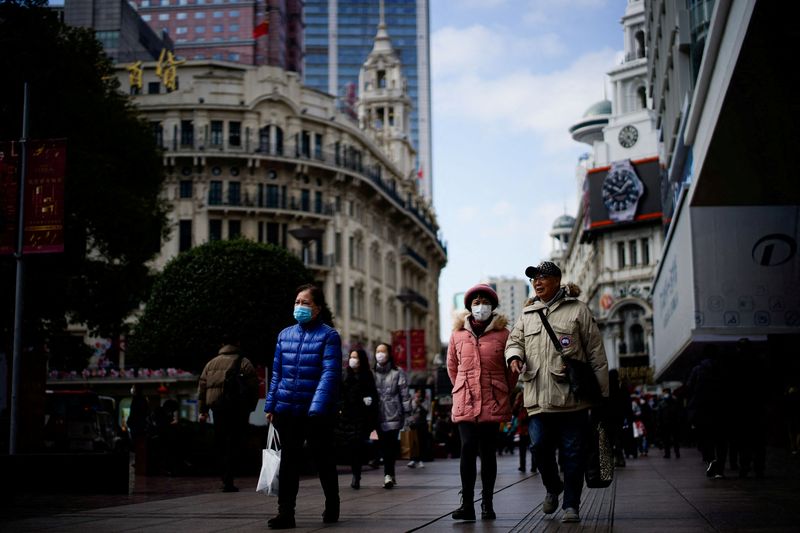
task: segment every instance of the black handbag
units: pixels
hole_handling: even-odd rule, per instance
[[[542,308],[535,311],[539,314],[541,321],[556,349],[561,356],[562,363],[569,381],[570,390],[577,399],[589,401],[593,403],[600,401],[602,395],[598,381],[590,364],[580,360],[568,357],[563,355],[563,348],[556,336]]]

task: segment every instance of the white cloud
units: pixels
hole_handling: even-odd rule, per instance
[[[524,24],[531,27],[536,27],[551,24],[555,24],[561,17],[565,11],[583,9],[599,9],[605,7],[607,0],[529,0],[526,4],[520,17]]]
[[[457,117],[460,121],[471,120],[484,127],[502,127],[504,131],[527,132],[541,136],[546,148],[554,150],[574,145],[567,132],[568,128],[577,121],[591,104],[603,98],[603,85],[606,78],[605,72],[614,64],[617,52],[609,48],[583,55],[562,70],[541,74],[521,69],[508,72],[493,78],[482,76],[474,72],[454,73],[450,76],[434,77],[433,98],[434,113],[438,118]]]

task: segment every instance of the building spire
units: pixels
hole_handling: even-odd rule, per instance
[[[385,11],[384,0],[379,0],[379,23],[378,28],[374,42],[373,52],[379,52],[383,53],[392,52],[393,50],[385,21]]]

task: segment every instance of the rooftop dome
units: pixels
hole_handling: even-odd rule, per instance
[[[587,118],[592,117],[603,115],[610,115],[612,112],[612,105],[611,101],[605,99],[595,103],[589,107],[585,113],[583,114],[583,118]]]
[[[572,228],[576,222],[575,218],[569,215],[565,214],[558,217],[553,224],[553,229]]]

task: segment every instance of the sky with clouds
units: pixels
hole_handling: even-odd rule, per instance
[[[434,202],[439,223],[448,246],[448,263],[440,277],[441,337],[446,342],[450,332],[453,295],[490,276],[523,277],[525,268],[548,258],[551,247],[549,232],[556,217],[566,212],[574,216],[577,204],[576,165],[579,156],[591,148],[571,140],[568,130],[592,104],[604,98],[605,73],[622,59],[623,36],[620,22],[627,0],[431,0],[431,50]]]

